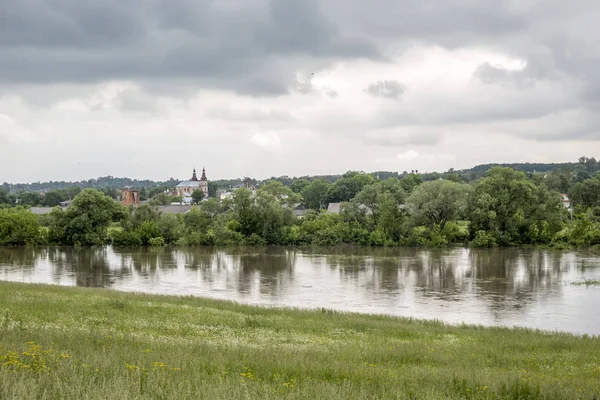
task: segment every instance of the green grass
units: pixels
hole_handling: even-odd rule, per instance
[[[517,329],[487,328],[476,326],[450,326],[437,322],[333,312],[326,310],[308,311],[254,307],[216,300],[121,293],[116,291],[0,282],[0,399],[282,399],[517,399],[591,399],[600,394],[600,338]]]
[[[600,280],[598,279],[586,279],[584,280],[571,282],[571,285],[576,286],[600,286]]]

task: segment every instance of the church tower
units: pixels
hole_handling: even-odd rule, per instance
[[[208,198],[209,195],[208,190],[208,180],[206,176],[205,169],[203,166],[202,173],[200,180],[200,188],[204,193],[204,197],[207,198]],[[195,177],[195,172],[194,175]]]

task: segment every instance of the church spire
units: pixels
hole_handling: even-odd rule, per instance
[[[191,179],[191,181],[198,181],[197,174],[196,176],[196,171],[195,166],[193,170],[193,175]]]
[[[205,172],[205,168],[203,167],[202,171],[201,180],[203,181],[207,181],[206,173]]]

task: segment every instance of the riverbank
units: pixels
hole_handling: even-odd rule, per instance
[[[261,398],[316,398],[339,399],[381,398],[418,399],[590,399],[600,394],[600,338],[579,337],[567,334],[468,326],[452,327],[440,323],[379,316],[313,311],[262,308],[206,299],[135,294],[104,290],[0,282],[0,398],[116,398],[205,398],[210,399]]]

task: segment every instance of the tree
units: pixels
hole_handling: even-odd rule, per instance
[[[11,205],[15,203],[15,199],[13,195],[11,195],[8,189],[4,188],[0,188],[0,204],[9,204]]]
[[[270,196],[274,199],[280,204],[284,204],[290,206],[297,203],[301,200],[301,196],[298,194],[293,192],[291,189],[280,182],[275,180],[270,180],[265,183],[261,185],[258,191],[258,196]]]
[[[15,207],[11,208],[0,208],[0,245],[21,245],[36,244],[41,240],[40,227],[36,217],[32,212],[22,207]]]
[[[42,200],[43,198],[41,194],[36,192],[20,192],[17,196],[17,201],[19,205],[28,206],[35,206],[40,205],[42,204]]]
[[[597,175],[593,178],[584,180],[584,181],[573,185],[569,191],[569,195],[572,205],[586,209],[592,207],[600,206],[600,176]]]
[[[381,196],[387,193],[390,194],[397,207],[403,204],[406,195],[400,181],[395,178],[391,178],[384,181],[380,181],[374,184],[369,185],[363,188],[361,192],[356,196],[353,202],[355,202],[367,208],[371,214],[374,222],[376,222],[379,215],[379,211],[381,199]]]
[[[436,227],[441,232],[448,221],[455,219],[463,213],[466,207],[470,186],[446,180],[435,180],[437,181],[426,182],[418,186],[409,197],[407,201],[415,226],[421,225],[425,225],[433,229]]]
[[[526,177],[525,173],[504,167],[494,167],[476,184],[472,195],[469,200],[468,209],[469,228],[472,236],[479,231],[487,232],[492,235],[497,243],[501,245],[509,245],[531,243],[547,239],[561,224],[555,220],[563,218],[564,206],[562,209],[559,193],[548,191],[544,185],[538,187]],[[546,220],[554,221],[550,225]]]
[[[326,208],[327,204],[327,193],[330,186],[327,182],[321,179],[316,179],[308,185],[302,192],[303,201],[305,206],[316,210],[320,210]]]
[[[573,182],[573,172],[571,168],[565,167],[561,167],[553,170],[547,174],[544,181],[548,188],[559,191],[561,193],[567,193]]]
[[[310,181],[306,179],[299,179],[297,180],[291,184],[290,188],[291,188],[293,192],[300,194],[301,194],[304,189],[309,185],[310,185]]]
[[[419,175],[415,174],[409,174],[405,176],[400,180],[400,183],[402,187],[405,191],[406,193],[411,194],[414,189],[423,182],[423,178]]]
[[[209,181],[207,187],[208,185],[208,197],[211,198],[215,198],[217,197],[217,193],[219,186],[216,182],[210,181]]]
[[[246,237],[248,237],[254,233],[256,234],[260,234],[260,218],[256,203],[251,191],[245,188],[241,188],[234,191],[232,202],[232,208],[235,218],[239,225],[239,232]]]
[[[107,229],[110,223],[122,219],[125,215],[125,211],[124,207],[99,191],[94,189],[85,189],[73,199],[71,206],[65,211],[58,208],[54,209],[51,214],[50,229],[50,237],[51,241],[58,244],[69,245],[79,244],[82,245],[101,245],[107,243]]]
[[[194,190],[192,193],[191,197],[194,204],[198,204],[203,200],[204,196],[204,192],[201,190]]]

